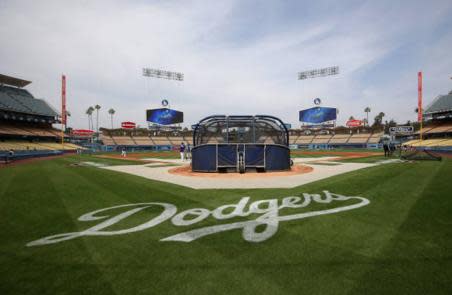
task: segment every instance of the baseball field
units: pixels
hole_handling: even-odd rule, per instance
[[[397,162],[373,166],[287,189],[194,189],[100,168],[106,165],[142,165],[139,158],[125,160],[102,157],[72,155],[51,159],[0,167],[0,294],[452,294],[452,160],[446,158],[441,161]],[[355,160],[363,162],[380,155],[369,155]],[[155,156],[171,158],[169,154]]]

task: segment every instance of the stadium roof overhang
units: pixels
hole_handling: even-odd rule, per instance
[[[445,95],[440,95],[437,97],[425,108],[424,115],[430,115],[443,113],[447,113],[451,112],[452,114],[452,91]]]
[[[29,81],[17,78],[14,77],[1,74],[0,75],[0,85],[3,84],[4,84],[21,88],[26,86],[32,82],[30,81]]]

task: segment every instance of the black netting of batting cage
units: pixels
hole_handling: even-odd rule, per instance
[[[229,143],[234,144],[241,143],[246,144],[255,143],[276,144],[288,146],[289,140],[289,136],[287,128],[281,120],[275,117],[266,115],[246,116],[234,116],[217,115],[204,118],[196,125],[193,135],[193,142],[194,146],[205,144],[220,144]]]

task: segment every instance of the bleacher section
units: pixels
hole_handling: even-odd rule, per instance
[[[383,134],[382,133],[378,133],[376,134],[372,134],[368,140],[367,144],[375,144],[379,143],[381,138]]]
[[[24,157],[44,156],[48,154],[61,154],[61,150],[74,150],[83,148],[77,145],[69,143],[63,144],[56,142],[61,135],[61,131],[52,127],[52,124],[59,123],[59,114],[48,104],[44,100],[35,98],[31,93],[21,88],[32,82],[0,74],[0,149],[2,152],[11,150],[20,154]],[[55,151],[55,153],[46,153],[49,151]]]
[[[162,145],[171,146],[173,145],[170,141],[167,136],[163,137],[153,136],[151,138],[155,145]],[[177,144],[173,144],[175,145],[179,145],[180,143],[179,141]]]
[[[223,141],[225,140],[221,137],[216,137],[214,136],[209,138],[207,143],[213,144],[217,144],[225,142]],[[191,141],[190,139],[189,143]]]
[[[36,143],[38,142],[15,141],[10,141],[0,142],[0,150],[5,151],[12,150],[16,151],[37,150],[69,150],[84,149],[84,148],[74,144],[68,143],[64,143],[64,145],[59,143],[43,142]]]
[[[447,133],[452,132],[452,125],[441,125],[443,126],[438,126],[431,128],[427,130],[423,130],[423,133],[426,134],[430,134]]]
[[[368,144],[378,144],[383,133],[370,134],[372,133],[350,134],[345,134],[307,135],[292,135],[290,139],[290,144],[301,146],[318,145],[346,146],[352,146],[356,147],[360,145],[365,146]],[[100,138],[104,145],[109,146],[121,146],[138,147],[142,146],[146,147],[159,146],[179,146],[181,142],[187,143],[191,143],[192,139],[189,134],[176,136],[157,135],[151,136],[133,136],[132,134],[129,136],[110,136],[108,134],[102,134]],[[210,137],[208,143],[212,144],[225,142],[223,138]],[[259,142],[264,143],[273,143],[271,136],[259,139]]]
[[[113,141],[116,142],[117,145],[124,146],[134,146],[137,144],[133,141],[132,137],[124,136],[112,136]]]
[[[297,137],[294,143],[300,145],[304,145],[309,144],[313,141],[314,137],[313,135],[299,135],[301,136]]]
[[[108,145],[111,146],[116,145],[115,141],[109,136],[103,135],[102,134],[100,138],[104,145]]]
[[[372,134],[368,134],[363,133],[359,134],[354,134],[348,139],[347,143],[350,144],[367,144],[368,141],[371,135]]]
[[[413,140],[403,143],[403,145],[417,147],[442,147],[451,146],[452,148],[452,139],[429,139],[420,141],[419,139],[415,139],[417,140]]]
[[[154,145],[153,141],[151,141],[150,137],[133,137],[133,139],[137,145],[150,146]]]
[[[181,137],[168,137],[168,139],[171,143],[173,145],[179,145],[182,143],[180,142],[185,142],[185,139],[184,138],[180,136]]]
[[[28,136],[51,137],[60,137],[61,135],[61,131],[56,129],[50,128],[42,128],[25,126],[16,126],[12,125],[2,124],[0,127],[0,135],[19,135]]]
[[[329,142],[329,144],[343,144],[347,143],[351,136],[350,134],[335,134],[331,139]]]
[[[332,135],[318,135],[313,139],[312,144],[328,144],[330,140],[332,137]]]

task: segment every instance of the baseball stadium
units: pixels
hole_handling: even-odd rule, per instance
[[[191,93],[180,86],[196,82],[197,74],[189,71],[173,72],[163,66],[134,68],[136,76],[120,79],[140,80],[144,103],[134,100],[134,91],[124,87],[104,87],[110,75],[96,77],[98,82],[82,79],[86,74],[79,64],[67,72],[62,67],[48,79],[48,69],[34,64],[25,66],[11,55],[12,66],[0,66],[0,270],[0,294],[452,294],[452,85],[448,77],[444,85],[427,70],[410,70],[410,95],[399,107],[376,101],[357,112],[339,97],[341,92],[319,90],[347,75],[347,66],[316,67],[300,62],[300,72],[292,73],[292,80],[312,92],[280,111],[276,102],[285,98],[273,97],[275,105],[261,104],[232,108],[209,93],[212,101],[203,106],[191,101]],[[122,100],[89,98],[89,106],[82,103],[93,87],[106,97],[114,97],[119,90]],[[409,114],[396,121],[384,112]]]

